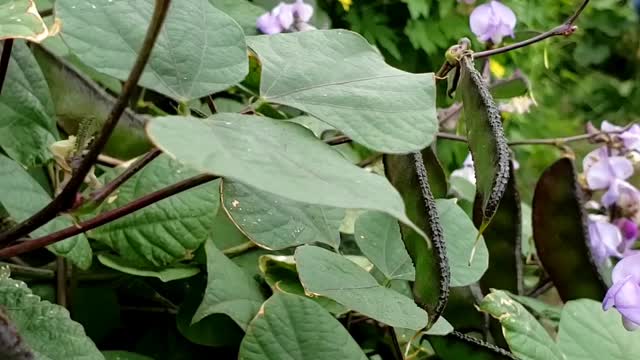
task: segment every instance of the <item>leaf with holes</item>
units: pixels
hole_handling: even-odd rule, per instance
[[[347,307],[388,325],[415,330],[419,330],[425,327],[428,321],[428,314],[416,306],[412,299],[391,289],[383,287],[364,269],[352,261],[340,255],[318,247],[305,245],[296,249],[295,258],[301,282],[307,293],[325,296]]]
[[[36,354],[36,359],[58,359],[99,360],[104,358],[91,340],[85,333],[82,326],[71,319],[67,310],[63,307],[42,300],[31,292],[24,282],[0,277],[0,306],[8,310],[7,314],[21,335],[24,341]]]
[[[404,223],[411,225],[404,212],[404,205],[400,196],[383,177],[366,171],[348,162],[337,152],[313,136],[311,132],[296,124],[263,117],[227,113],[215,115],[208,119],[174,116],[155,118],[147,127],[148,134],[156,145],[179,160],[197,169],[236,180],[260,190],[300,202],[331,207],[368,209],[386,212]]]
[[[115,221],[100,227],[90,232],[91,237],[105,244],[132,264],[143,268],[165,266],[184,259],[190,259],[195,251],[209,236],[213,228],[213,221],[219,206],[219,195],[218,191],[219,181],[202,185],[163,200]],[[101,209],[107,211],[123,206],[142,196],[198,174],[197,172],[182,165],[165,155],[161,155],[123,184],[115,195],[115,199],[105,202]],[[111,171],[104,178],[105,182],[116,176],[116,171]]]
[[[482,76],[475,68],[474,62],[470,56],[466,56],[461,59],[460,66],[460,78],[458,88],[462,95],[469,148],[473,158],[474,164],[477,191],[482,200],[482,213],[483,217],[480,229],[483,230],[491,220],[496,212],[508,182],[509,172],[510,154],[502,126],[500,113],[492,97]]]
[[[377,151],[388,153],[403,153],[423,149],[433,141],[437,128],[435,100],[435,83],[433,74],[411,74],[388,66],[378,52],[361,35],[343,30],[323,30],[266,36],[248,37],[248,44],[258,55],[262,64],[260,95],[264,100],[297,108],[337,128],[357,142]]]
[[[225,89],[241,81],[248,72],[248,62],[246,46],[242,29],[232,18],[216,8],[207,0],[174,0],[148,63],[139,84],[182,102],[202,97]],[[56,14],[64,25],[62,33],[63,38],[74,54],[84,63],[107,75],[126,80],[143,42],[152,13],[155,0],[123,0],[80,2],[73,0],[60,0],[55,2]]]
[[[254,242],[267,249],[278,250],[303,244],[324,243],[334,248],[338,248],[340,240],[339,228],[345,215],[345,209],[307,204],[290,200],[267,192],[261,191],[236,181],[225,180],[222,187],[223,201],[224,208],[240,229]]]
[[[0,186],[6,190],[0,191],[0,203],[12,218],[19,222],[25,220],[51,202],[51,198],[35,179],[30,176],[25,169],[15,162],[0,154]],[[67,258],[78,267],[86,270],[91,266],[92,258],[92,250],[85,235],[77,235],[73,237],[46,247],[56,254]],[[73,221],[68,217],[64,215],[56,218],[32,232],[33,237],[44,236],[73,225]]]

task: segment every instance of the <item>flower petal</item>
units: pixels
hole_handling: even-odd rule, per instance
[[[608,163],[607,159],[602,159],[589,167],[589,169],[586,174],[587,183],[590,189],[595,190],[607,189],[615,178],[611,168]]]
[[[305,23],[309,21],[313,15],[314,10],[312,6],[303,2],[303,0],[297,0],[292,6],[293,13],[300,21],[305,22]]]
[[[618,262],[614,268],[612,272],[612,281],[615,283],[623,281],[626,277],[630,276],[634,282],[640,284],[640,253],[625,257]]]

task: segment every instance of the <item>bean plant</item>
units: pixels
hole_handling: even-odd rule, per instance
[[[388,64],[377,44],[395,60],[404,55],[383,32],[362,34],[332,27],[323,9],[334,7],[354,23],[357,1],[133,0],[4,0],[0,2],[0,276],[0,359],[317,359],[321,360],[402,359],[503,359],[570,360],[635,359],[640,351],[640,313],[639,189],[640,125],[589,124],[583,134],[560,138],[507,139],[503,114],[523,113],[536,104],[527,75],[497,76],[493,56],[511,52],[527,53],[529,45],[573,36],[590,1],[575,1],[573,14],[560,24],[531,37],[515,39],[518,16],[507,1],[440,1],[466,22],[448,25],[463,36],[438,55],[440,65],[429,72],[411,73]],[[520,166],[512,150],[522,145],[554,147],[558,155],[536,181],[531,203],[521,200],[516,175]],[[469,154],[462,167],[450,173],[440,163],[448,141],[466,146]],[[428,19],[431,2],[404,0],[413,19]],[[591,151],[581,159],[572,146],[587,145]],[[413,25],[407,34],[422,45],[420,31]]]

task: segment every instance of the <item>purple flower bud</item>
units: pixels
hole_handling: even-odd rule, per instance
[[[615,221],[615,225],[619,228],[625,240],[635,240],[638,235],[638,225],[629,219],[625,218],[620,218]]]
[[[293,14],[296,19],[301,22],[305,23],[309,21],[313,15],[314,10],[312,6],[303,2],[303,0],[296,0],[296,2],[291,5]]]
[[[283,30],[289,29],[292,25],[294,21],[293,6],[289,4],[286,4],[281,2],[270,12],[278,21]]]
[[[622,236],[618,227],[606,221],[594,220],[590,219],[588,227],[589,235],[589,242],[594,258],[598,264],[602,264],[612,256],[618,257],[622,257],[622,254],[619,249],[623,242]]]
[[[603,301],[603,309],[607,310],[614,306],[622,316],[624,326],[627,330],[632,331],[640,328],[640,253],[625,257],[619,261],[614,268],[612,274],[612,278],[613,284],[607,292]]]
[[[490,40],[495,44],[499,44],[502,40],[504,36],[509,36],[514,37],[514,31],[517,21],[516,16],[511,9],[498,1],[493,0],[488,3],[479,6],[474,9],[470,16],[470,26],[473,33],[478,37],[480,41],[486,42]]]
[[[276,34],[282,32],[283,30],[277,18],[271,15],[271,13],[266,13],[262,15],[257,19],[256,26],[261,33],[265,34],[269,34],[267,35]]]

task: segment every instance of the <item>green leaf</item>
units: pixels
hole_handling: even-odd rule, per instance
[[[445,308],[450,284],[450,271],[447,256],[444,235],[435,201],[431,192],[428,171],[422,153],[414,153],[406,155],[387,155],[383,157],[386,176],[401,194],[405,203],[409,218],[416,223],[419,228],[429,235],[431,243],[426,241],[411,228],[401,225],[402,238],[415,266],[416,278],[413,287],[413,293],[416,301],[430,313],[430,322],[435,322]],[[423,153],[432,149],[424,149]]]
[[[260,311],[250,324],[240,347],[238,358],[244,360],[284,359],[333,360],[367,360],[366,356],[355,341],[339,322],[319,305],[304,297],[277,292],[265,302]]]
[[[620,314],[616,311],[612,310],[604,312],[600,302],[586,299],[570,301],[564,306],[559,327],[558,344],[566,360],[635,360],[640,350],[640,332],[629,332],[623,328]]]
[[[364,255],[383,273],[387,280],[402,280],[415,281],[415,270],[410,257],[405,248],[401,237],[400,228],[397,221],[393,218],[383,213],[377,212],[366,212],[358,217],[355,226],[355,230],[354,237],[358,246]]]
[[[202,97],[225,89],[241,81],[249,71],[244,35],[240,26],[230,17],[210,4],[208,0],[174,0],[162,30],[155,44],[153,53],[139,84],[182,102]],[[122,1],[78,2],[74,0],[55,1],[56,14],[64,25],[62,34],[63,38],[74,54],[84,63],[99,71],[122,80],[126,80],[144,40],[155,0]]]
[[[22,338],[15,327],[5,313],[4,309],[0,309],[0,353],[3,357],[4,360],[30,360],[34,358],[34,354],[23,341]]]
[[[537,317],[542,317],[547,318],[550,320],[558,322],[561,316],[561,307],[548,304],[538,299],[526,296],[521,296],[509,293],[509,296],[520,303]]]
[[[230,180],[225,180],[222,187],[223,201],[224,208],[237,225],[252,241],[269,250],[278,250],[290,247],[318,242],[327,244],[334,248],[338,248],[340,240],[339,228],[345,215],[344,209],[307,204],[290,200],[273,194],[258,190],[244,184]]]
[[[437,126],[435,103],[435,83],[433,74],[410,74],[385,65],[382,57],[358,34],[342,30],[327,30],[252,37],[248,38],[248,44],[258,55],[262,64],[261,95],[264,100],[297,108],[328,123],[343,132],[357,142],[374,150],[387,153],[404,153],[424,148],[433,141]]]
[[[52,200],[48,193],[17,163],[0,154],[0,187],[6,190],[0,191],[0,202],[15,221],[20,222],[25,220],[44,207]],[[83,235],[78,235],[46,247],[57,255],[66,257],[75,265],[82,269],[87,269],[91,266],[92,258],[92,251],[87,238]],[[65,214],[52,220],[43,226],[31,232],[32,236],[38,237],[46,235],[73,225],[71,219]]]
[[[80,123],[89,119],[94,119],[99,126],[103,124],[115,103],[115,98],[88,78],[78,69],[64,59],[57,57],[41,46],[33,46],[33,52],[51,91],[51,97],[55,110],[55,116],[59,124],[67,134],[77,134]],[[151,145],[144,131],[145,119],[127,108],[122,115],[103,151],[107,155],[122,159],[128,159],[140,155],[150,149]]]
[[[470,218],[466,214],[463,209],[456,204],[456,200],[448,199],[437,199],[436,204],[444,233],[444,238],[446,242],[447,253],[451,274],[451,286],[456,287],[469,285],[479,280],[483,275],[487,269],[489,260],[489,255],[483,238],[481,236],[476,248],[476,252],[470,265],[469,262],[470,257],[475,241],[478,236],[478,232]]]
[[[365,270],[350,260],[337,254],[321,248],[308,245],[296,248],[295,257],[301,283],[308,294],[325,296],[347,307],[388,325],[415,330],[423,329],[427,325],[428,314],[417,306],[411,299],[391,289],[380,286],[374,278]]]
[[[208,316],[214,314],[225,314],[232,318],[240,327],[246,330],[249,323],[258,311],[265,299],[262,294],[258,283],[216,248],[212,241],[207,241],[204,246],[207,258],[207,284],[203,299],[192,319],[192,324],[196,323]]]
[[[55,114],[49,89],[41,71],[28,48],[24,43],[16,42],[13,47],[4,85],[0,97],[0,146],[7,155],[24,165],[29,166],[47,161],[53,157],[48,147],[59,138],[54,118]]]
[[[520,295],[523,290],[523,269],[521,243],[522,220],[520,204],[520,198],[515,181],[513,168],[511,164],[509,181],[506,187],[503,197],[491,223],[486,228],[483,234],[484,239],[489,251],[489,267],[480,281],[481,287],[486,294],[492,288],[507,290]],[[474,204],[474,221],[477,227],[482,225],[483,217],[480,198]]]
[[[236,180],[260,190],[301,202],[341,208],[356,208],[383,211],[410,225],[405,213],[401,197],[383,177],[370,173],[350,163],[328,146],[317,139],[307,130],[295,124],[262,117],[236,114],[218,114],[208,119],[175,116],[156,118],[147,126],[147,132],[155,144],[181,161],[201,170]]]
[[[59,29],[60,24],[57,21],[50,30],[40,16],[33,0],[2,0],[0,3],[0,40],[12,38],[24,39],[29,41],[40,42],[46,38],[55,34]]]
[[[554,342],[545,329],[524,307],[510,297],[506,292],[498,290],[494,290],[485,297],[479,305],[480,310],[489,314],[500,321],[504,336],[512,352],[521,360],[563,360],[562,354]]]
[[[549,275],[563,301],[584,298],[599,300],[603,299],[607,289],[594,263],[590,249],[588,245],[586,219],[582,202],[584,198],[581,188],[577,182],[575,167],[572,160],[568,158],[562,158],[546,169],[540,178],[536,186],[532,205],[533,219],[533,233],[537,254],[545,270]]]
[[[530,86],[529,80],[518,70],[513,76],[507,79],[495,81],[490,86],[490,92],[494,99],[507,99],[520,96],[524,96],[529,92]]]
[[[164,282],[167,282],[191,277],[199,273],[200,271],[199,267],[185,266],[168,267],[153,269],[149,269],[141,268],[121,257],[105,254],[98,254],[97,257],[102,264],[112,269],[131,275],[146,277],[154,277],[159,279]]]
[[[245,35],[253,35],[257,34],[256,19],[267,11],[265,9],[246,0],[208,0],[215,7],[224,12],[231,17],[241,26],[244,31]]]
[[[197,282],[190,281],[188,291],[184,301],[180,306],[176,318],[176,325],[181,335],[192,343],[207,346],[214,347],[233,346],[237,348],[244,334],[243,330],[239,327],[237,323],[227,315],[219,313],[210,315],[196,323],[192,323],[194,314],[201,304],[204,291],[204,284]]]
[[[81,325],[71,320],[68,312],[65,308],[42,300],[28,289],[25,283],[3,277],[0,281],[0,305],[8,310],[8,315],[29,347],[36,353],[36,359],[50,360],[59,359],[96,360],[105,359],[92,341],[86,335]]]
[[[473,337],[455,331],[445,336],[430,336],[429,341],[440,359],[445,360],[518,360],[514,355],[503,349],[489,343],[484,342]]]
[[[475,68],[471,56],[464,56],[460,63],[461,70],[459,83],[458,87],[462,95],[469,148],[473,158],[474,164],[477,191],[482,200],[482,213],[483,217],[481,229],[489,223],[496,212],[508,182],[509,174],[510,153],[503,130],[499,111],[493,99],[481,74]]]
[[[121,351],[107,351],[103,352],[103,354],[106,360],[153,360],[152,358],[142,355],[129,352]]]
[[[402,0],[402,2],[407,4],[408,9],[412,19],[417,19],[422,16],[428,18],[430,10],[430,1],[424,0]]]
[[[206,240],[213,229],[213,221],[219,206],[218,180],[211,184],[205,184],[165,199],[120,219],[100,227],[90,232],[91,237],[105,244],[133,265],[141,267],[163,266],[192,257],[195,250]],[[107,211],[123,206],[140,197],[195,175],[196,171],[185,167],[165,155],[162,155],[137,173],[119,188],[115,198],[105,202],[101,209]],[[116,176],[116,171],[112,171],[104,178],[105,182]]]
[[[454,196],[462,200],[473,202],[476,194],[476,189],[475,185],[465,178],[458,176],[450,176],[451,190]]]

